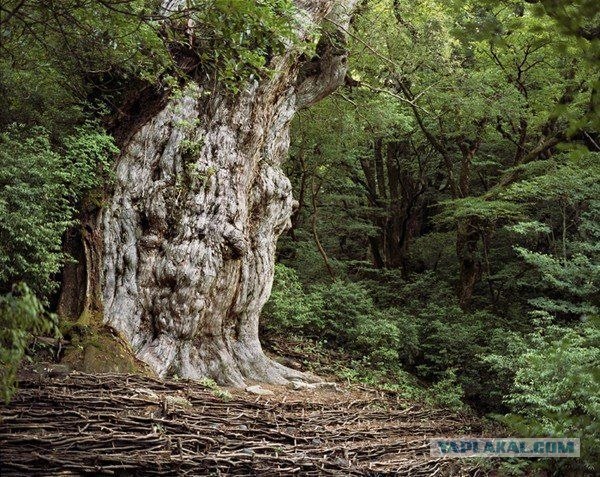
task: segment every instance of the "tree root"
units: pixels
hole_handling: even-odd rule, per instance
[[[372,395],[349,401],[341,399],[327,405],[296,400],[241,397],[224,400],[208,388],[189,381],[165,381],[137,376],[109,374],[96,376],[75,373],[56,379],[31,376],[21,381],[19,393],[11,404],[1,408],[0,440],[2,451],[0,470],[1,475],[56,475],[60,473],[107,475],[222,475],[395,475],[399,476],[468,475],[474,469],[453,467],[451,462],[430,457],[427,436],[453,436],[472,424],[460,415],[413,406],[401,408],[385,408],[390,404]]]

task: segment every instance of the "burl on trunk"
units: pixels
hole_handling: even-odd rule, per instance
[[[83,238],[86,275],[85,307],[95,307],[105,322],[127,339],[138,358],[150,365],[159,376],[174,374],[187,378],[210,377],[223,384],[243,385],[247,380],[280,383],[301,375],[265,357],[258,336],[259,314],[271,291],[276,240],[288,225],[294,204],[290,182],[279,169],[289,145],[289,123],[295,111],[320,99],[337,87],[345,76],[346,52],[339,45],[339,31],[335,42],[323,37],[318,57],[306,61],[295,48],[271,61],[274,73],[267,81],[255,82],[236,96],[213,90],[214,86],[189,81],[182,95],[170,99],[130,136],[124,145],[116,167],[116,185],[108,202],[85,229]],[[347,26],[355,0],[296,0],[301,20],[298,35],[305,38],[314,25],[331,19],[334,24]]]

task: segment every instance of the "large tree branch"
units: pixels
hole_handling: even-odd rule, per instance
[[[357,0],[346,0],[336,2],[329,14],[324,19],[337,27],[329,31],[325,29],[318,43],[315,56],[309,61],[303,64],[298,74],[297,97],[297,107],[302,108],[312,105],[331,93],[344,82],[347,70],[347,59],[348,55],[347,44],[348,27],[351,19],[353,10]]]

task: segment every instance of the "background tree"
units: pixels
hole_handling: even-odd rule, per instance
[[[295,270],[305,306],[315,303],[311,317],[299,314],[290,332],[315,338],[325,336],[314,332],[315,322],[325,331],[345,322],[335,337],[327,337],[327,345],[353,353],[352,375],[364,380],[383,379],[398,392],[408,395],[414,387],[403,373],[407,371],[432,385],[450,403],[457,395],[480,411],[507,414],[509,425],[526,422],[533,436],[533,421],[544,414],[545,432],[560,434],[560,421],[573,418],[573,429],[585,429],[594,411],[577,412],[564,394],[552,400],[549,389],[557,382],[577,387],[577,397],[591,396],[593,373],[580,371],[591,380],[574,384],[557,369],[568,340],[586,357],[572,365],[582,370],[598,359],[588,348],[598,309],[595,200],[598,181],[597,36],[590,20],[598,13],[585,2],[569,2],[559,9],[551,2],[436,2],[373,1],[365,5],[352,25],[350,64],[344,87],[309,111],[303,112],[293,121],[291,154],[286,166],[300,201],[292,233],[279,243],[279,262]],[[316,225],[304,191],[314,176],[319,182]],[[391,359],[380,361],[374,349],[366,350],[352,330],[358,329],[373,338],[372,345]],[[330,298],[333,289],[355,310],[364,310],[355,320],[345,321],[346,306]],[[547,372],[526,370],[528,357],[558,365]],[[274,310],[265,317],[265,326],[274,328],[283,318]],[[335,282],[325,268],[324,255],[334,272]],[[377,341],[377,329],[390,338]],[[593,465],[593,453],[586,455],[586,465]],[[336,309],[338,314],[323,309],[323,304]],[[556,337],[561,333],[570,336],[565,342]]]

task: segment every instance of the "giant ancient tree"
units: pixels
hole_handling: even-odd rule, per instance
[[[249,380],[282,383],[299,374],[276,363],[264,356],[258,337],[259,314],[270,293],[273,275],[275,246],[278,236],[287,228],[294,206],[290,183],[279,168],[288,148],[288,126],[294,112],[317,101],[335,89],[345,77],[346,52],[343,46],[344,34],[355,0],[296,0],[295,32],[300,42],[310,37],[320,25],[328,25],[312,58],[293,47],[269,60],[270,75],[235,94],[201,76],[189,78],[179,94],[164,98],[138,98],[127,122],[120,126],[121,152],[116,165],[116,182],[103,207],[85,220],[81,257],[86,267],[66,273],[61,302],[62,310],[72,307],[78,296],[86,297],[79,306],[119,332],[130,343],[137,356],[160,375],[175,374],[188,378],[211,377],[222,383],[241,385]],[[167,1],[170,11],[177,6]]]

